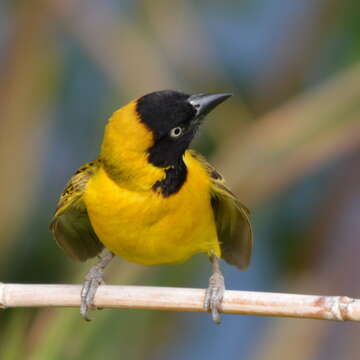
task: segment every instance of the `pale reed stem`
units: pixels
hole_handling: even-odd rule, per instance
[[[231,291],[227,290],[222,305],[223,313],[274,316],[301,318],[306,318],[343,321],[347,320],[360,321],[360,300],[342,296],[323,296],[241,291]],[[102,308],[128,308],[204,312],[202,305],[205,291],[201,289],[133,286],[112,286],[104,285],[99,287],[95,300],[95,305]],[[2,284],[0,286],[0,304],[1,308],[18,307],[79,307],[81,286],[77,285],[16,284]]]

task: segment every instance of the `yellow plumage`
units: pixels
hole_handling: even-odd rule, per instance
[[[114,254],[133,262],[146,265],[166,264],[183,262],[196,253],[203,252],[210,256],[214,273],[210,280],[205,299],[205,307],[211,309],[215,323],[220,321],[218,310],[224,289],[224,282],[217,262],[220,257],[241,269],[247,268],[250,260],[252,247],[252,234],[247,210],[227,188],[221,175],[201,156],[188,148],[203,117],[216,106],[230,96],[229,94],[202,94],[191,96],[173,91],[163,91],[149,94],[128,104],[114,113],[106,127],[100,155],[97,159],[81,167],[69,181],[60,199],[50,227],[59,245],[72,257],[82,261],[95,256],[105,247]],[[88,320],[87,310],[93,303],[93,299],[97,286],[101,283],[102,269],[111,258],[108,254],[89,272],[82,292],[81,313]]]
[[[196,253],[200,252],[213,253],[220,257],[220,249],[216,231],[216,227],[210,201],[210,179],[204,167],[187,152],[185,156],[185,162],[189,170],[187,179],[179,192],[168,198],[164,198],[158,193],[151,190],[135,191],[121,187],[110,178],[102,167],[90,180],[84,194],[84,199],[90,219],[95,231],[105,246],[117,255],[134,262],[149,265],[180,262],[184,261]]]

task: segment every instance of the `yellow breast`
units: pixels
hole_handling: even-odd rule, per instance
[[[186,181],[178,192],[166,198],[152,190],[138,191],[121,187],[108,176],[104,169],[100,169],[98,173],[89,181],[84,197],[90,219],[96,233],[103,244],[115,254],[133,262],[149,265],[182,262],[198,252],[213,252],[220,257],[220,249],[217,237],[215,223],[210,201],[210,184],[208,176],[200,163],[186,152],[184,159],[188,172]]]

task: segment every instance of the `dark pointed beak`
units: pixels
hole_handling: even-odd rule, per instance
[[[196,110],[196,118],[202,118],[210,112],[216,107],[227,99],[233,95],[230,93],[220,93],[218,94],[199,94],[193,95],[189,97],[188,101]]]

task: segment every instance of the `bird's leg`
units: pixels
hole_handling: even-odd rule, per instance
[[[214,254],[210,255],[210,260],[212,264],[212,269],[213,273],[209,279],[209,287],[206,289],[204,301],[204,307],[206,311],[211,311],[212,315],[212,318],[215,323],[220,324],[221,318],[219,313],[221,310],[221,303],[223,299],[225,288],[224,278],[221,272],[219,264],[219,260]]]
[[[84,283],[81,292],[81,298],[80,313],[86,321],[90,321],[88,314],[89,309],[94,309],[94,299],[96,292],[98,288],[103,282],[103,273],[105,268],[110,262],[115,255],[111,252],[107,250],[103,255],[99,257],[98,263],[91,268],[86,275]]]

